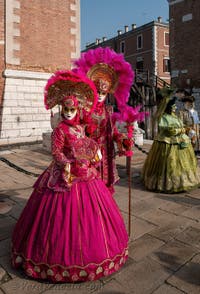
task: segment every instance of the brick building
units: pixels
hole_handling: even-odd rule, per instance
[[[170,32],[170,49],[171,71],[172,84],[179,88],[185,88],[191,91],[194,96],[196,96],[196,104],[200,104],[200,46],[200,36],[199,32],[200,22],[200,1],[196,0],[168,0],[169,4]]]
[[[108,46],[114,50],[119,53],[123,53],[125,58],[132,66],[134,70],[136,69],[139,71],[149,71],[150,75],[157,76],[162,79],[169,83],[170,83],[169,52],[169,27],[168,23],[163,23],[160,16],[157,21],[153,21],[137,28],[135,24],[133,24],[130,30],[128,26],[124,26],[124,33],[122,30],[118,30],[118,35],[108,40],[104,37],[101,39],[96,39],[96,42],[87,45],[85,51],[96,48],[96,47],[100,46],[104,47]]]
[[[50,116],[49,111],[45,110],[43,102],[43,93],[46,82],[50,75],[57,69],[70,69],[72,59],[79,57],[80,51],[80,0],[62,0],[58,1],[50,0],[37,0],[33,1],[25,0],[0,0],[0,69],[1,73],[0,80],[0,145],[10,144],[24,142],[31,142],[41,140],[43,132],[50,130]]]

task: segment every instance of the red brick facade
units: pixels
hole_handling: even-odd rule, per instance
[[[36,141],[40,141],[44,132],[51,131],[49,112],[45,109],[43,100],[45,84],[51,73],[59,69],[70,69],[72,65],[72,61],[80,56],[80,0],[36,0],[32,1],[26,0],[0,0],[0,104],[0,144],[9,144]]]
[[[101,40],[97,40],[96,45],[94,42],[86,47],[86,50],[100,46],[104,47],[108,46],[112,48],[117,52],[124,54],[126,60],[132,65],[133,69],[138,69],[149,70],[149,72],[154,74],[158,76],[162,79],[169,83],[170,83],[170,74],[168,70],[164,71],[163,65],[164,59],[169,60],[169,43],[167,46],[164,41],[165,37],[164,38],[165,34],[169,34],[169,28],[168,24],[161,22],[161,18],[157,21],[153,21],[149,23],[137,28],[133,25],[131,31],[126,31],[128,28],[126,27],[124,33],[119,32],[118,36],[111,39],[105,41]]]
[[[19,58],[20,62],[20,65],[7,64],[7,68],[36,71],[51,72],[55,71],[56,69],[67,68],[71,68],[71,53],[76,53],[76,35],[71,33],[74,28],[75,30],[75,23],[71,21],[71,18],[75,17],[75,11],[70,7],[78,1],[74,0],[60,0],[58,6],[58,2],[53,0],[35,1],[24,0],[19,2],[20,4],[19,8],[15,8],[15,14],[20,19],[19,23],[14,23],[14,29],[19,30],[19,36],[14,36],[14,42],[19,45],[19,49],[14,52],[14,57]]]
[[[200,25],[200,1],[188,0],[169,0],[170,31],[170,53],[171,65],[172,81],[173,85],[178,87],[189,88],[200,88],[200,35],[199,31]]]

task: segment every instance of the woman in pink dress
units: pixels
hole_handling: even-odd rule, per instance
[[[86,133],[89,137],[95,140],[99,144],[103,157],[99,168],[102,179],[111,192],[114,193],[114,185],[119,179],[119,178],[115,162],[116,150],[117,149],[119,155],[126,155],[126,151],[130,150],[133,142],[126,135],[119,132],[113,119],[113,106],[105,104],[109,94],[113,94],[118,110],[127,114],[127,104],[134,76],[134,73],[129,63],[125,61],[124,56],[107,47],[103,48],[98,46],[98,48],[89,50],[83,53],[79,59],[75,61],[76,68],[73,71],[84,74],[90,78],[95,84],[98,94],[98,102],[92,115],[92,123],[89,123]]]
[[[33,278],[48,280],[54,282],[66,282],[91,281],[111,274],[119,269],[125,262],[128,256],[128,237],[124,223],[118,207],[109,191],[101,179],[97,169],[101,156],[97,143],[93,140],[85,136],[84,128],[80,123],[80,114],[83,107],[92,111],[96,97],[96,91],[92,82],[80,75],[67,71],[59,71],[47,83],[45,96],[47,108],[51,108],[56,104],[62,104],[62,115],[63,119],[54,130],[52,136],[52,151],[53,161],[38,179],[34,185],[34,189],[14,229],[12,240],[12,263],[15,268],[22,267],[27,275]]]

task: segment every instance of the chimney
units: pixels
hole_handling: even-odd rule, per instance
[[[102,40],[103,42],[107,41],[107,37],[103,37]]]
[[[126,25],[124,26],[125,30],[125,33],[129,31],[129,29],[128,25]]]
[[[136,29],[136,24],[132,24],[132,30]]]
[[[96,45],[100,44],[101,39],[97,38],[96,39],[96,44],[95,42]]]
[[[120,30],[116,31],[118,32],[118,36],[122,34],[122,31]]]
[[[162,17],[160,15],[157,19],[160,24],[162,21]]]

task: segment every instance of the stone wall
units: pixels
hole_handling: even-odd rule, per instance
[[[4,71],[5,81],[5,91],[0,118],[1,126],[0,141],[0,145],[24,142],[32,142],[42,140],[42,133],[51,130],[50,121],[50,112],[45,109],[44,102],[44,87],[50,75],[46,73],[25,71],[9,70]]]
[[[4,70],[5,66],[4,56],[5,48],[5,42],[4,33],[5,29],[4,22],[5,15],[4,14],[4,0],[0,0],[0,69]],[[0,107],[1,105],[2,99],[2,95],[4,87],[4,79],[1,74],[0,77]]]

